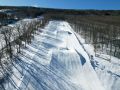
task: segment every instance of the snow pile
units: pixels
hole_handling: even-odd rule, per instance
[[[6,81],[4,84],[6,90],[15,90],[16,88],[22,90],[27,90],[25,89],[34,90],[105,90],[98,77],[91,65],[88,54],[87,54],[78,40],[72,29],[68,23],[64,21],[50,21],[48,25],[43,29],[42,30],[38,30],[36,35],[35,35],[34,39],[31,44],[27,45],[27,48],[23,49],[22,48],[22,53],[16,58],[16,62],[14,62],[13,73],[11,73],[9,77],[10,81]]]

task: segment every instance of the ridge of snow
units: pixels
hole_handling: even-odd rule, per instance
[[[105,90],[105,89],[101,83],[96,73],[92,67],[90,61],[88,54],[85,51],[79,42],[68,22],[62,21],[50,21],[49,23],[44,29],[41,34],[38,30],[34,40],[33,39],[31,44],[27,45],[27,48],[22,50],[22,54],[19,54],[18,60],[16,60],[16,66],[20,72],[23,72],[23,76],[17,84],[17,80],[13,76],[14,73],[19,78],[21,78],[21,73],[16,73],[16,71],[14,71],[14,66],[13,69],[13,74],[11,75],[12,79],[16,81],[17,86],[22,90],[28,89],[33,90]],[[7,86],[7,82],[5,85],[6,86],[6,90],[15,90],[12,86],[12,85]],[[26,82],[27,86],[24,84]]]

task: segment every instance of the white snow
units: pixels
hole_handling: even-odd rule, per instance
[[[32,19],[28,19],[26,18],[24,19],[19,21],[14,24],[9,24],[8,26],[4,26],[0,28],[0,51],[3,45],[4,46],[5,46],[5,42],[3,34],[1,34],[2,29],[4,32],[4,28],[6,30],[7,27],[9,31],[10,28],[12,33],[10,40],[11,42],[19,36],[17,28],[20,28],[20,30],[21,36],[23,34],[24,30],[23,31],[23,26],[27,24],[32,23],[32,22],[37,20],[37,18]],[[19,26],[20,26],[21,27],[19,27]]]
[[[79,35],[76,33],[75,33],[81,42],[81,43],[85,50],[85,51],[90,55],[88,56],[93,55],[93,62],[98,64],[96,66],[95,68],[94,66],[96,73],[97,71],[97,74],[100,80],[105,88],[105,90],[119,90],[120,88],[120,59],[117,58],[109,55],[107,55],[104,53],[99,52],[95,53],[98,55],[96,57],[95,55],[94,46],[91,44],[85,44],[85,39],[84,39]]]
[[[42,32],[37,31],[37,34],[36,34],[34,39],[31,44],[27,45],[27,48],[22,50],[22,54],[19,54],[19,60],[16,60],[16,67],[22,72],[23,69],[23,76],[24,76],[21,80],[21,82],[16,82],[16,80],[14,79],[20,89],[21,90],[27,90],[25,89],[34,90],[107,90],[109,89],[105,89],[103,84],[99,79],[95,71],[91,65],[89,57],[82,45],[80,43],[74,32],[68,23],[64,21],[50,21],[48,25],[42,30]],[[13,71],[14,74],[19,77],[20,79],[22,75],[18,75],[21,73],[16,73],[16,71]],[[8,86],[10,87],[6,87],[6,90],[14,90],[12,86]],[[4,85],[7,86],[7,83]],[[85,47],[89,47],[89,44],[88,46]],[[26,83],[27,85],[23,84]],[[13,75],[10,76],[13,77]]]

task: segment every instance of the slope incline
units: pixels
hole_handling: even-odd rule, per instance
[[[75,35],[72,29],[68,23],[64,21],[50,21],[47,26],[43,29],[39,29],[33,40],[31,44],[27,45],[27,48],[22,49],[22,53],[19,54],[14,63],[13,62],[14,66],[13,68],[12,66],[13,72],[8,74],[10,74],[9,80],[4,83],[4,86],[6,90],[105,90],[97,76],[96,72],[95,72],[90,63],[89,57],[80,44]]]

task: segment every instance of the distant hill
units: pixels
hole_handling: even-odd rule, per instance
[[[8,9],[17,10],[15,11],[25,13],[32,16],[34,16],[48,13],[59,14],[74,15],[92,15],[107,16],[117,16],[115,15],[119,16],[118,15],[120,16],[120,10],[93,10],[95,9],[91,10],[93,9],[88,10],[84,10],[80,9],[82,10],[68,9],[62,9],[48,8],[35,7],[27,6],[0,6],[0,9]]]

